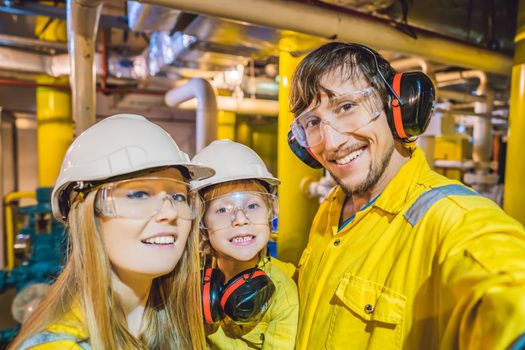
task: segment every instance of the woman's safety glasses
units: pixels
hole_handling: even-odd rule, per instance
[[[234,222],[240,214],[242,215],[241,219],[248,220],[249,223],[255,225],[269,225],[271,219],[277,215],[277,203],[276,196],[269,193],[248,191],[246,192],[234,192],[214,198],[205,202],[205,212],[204,219],[201,223],[201,227],[205,229],[216,230],[232,227]]]
[[[112,182],[101,185],[97,195],[96,207],[99,214],[109,217],[120,217],[136,219],[148,219],[159,213],[167,201],[175,210],[178,218],[186,220],[190,220],[194,219],[196,215],[195,204],[195,193],[191,191],[189,184],[172,178],[146,177],[143,177]]]
[[[321,143],[324,138],[324,124],[329,125],[335,130],[341,133],[352,133],[376,120],[380,115],[381,107],[375,95],[375,88],[369,87],[362,90],[352,92],[344,95],[335,96],[329,100],[329,109],[332,111],[321,117],[316,110],[304,112],[292,122],[291,129],[293,134],[301,146],[306,147],[313,147]]]

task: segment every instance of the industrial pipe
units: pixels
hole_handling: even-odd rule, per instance
[[[171,107],[175,107],[185,101],[196,98],[197,102],[196,115],[196,153],[217,138],[217,104],[215,92],[212,86],[207,80],[200,78],[193,78],[183,85],[168,91],[165,96],[165,104]]]
[[[396,60],[391,62],[391,66],[397,71],[403,72],[417,68],[424,73],[428,73],[429,69],[429,65],[426,60],[419,57],[412,57]]]
[[[367,19],[360,16],[298,2],[281,0],[141,0],[141,2],[160,5],[171,8],[175,8],[183,11],[251,23],[268,27],[293,31],[313,35],[332,40],[356,42],[376,48],[394,51],[423,57],[436,62],[476,69],[500,74],[509,75],[512,67],[512,59],[505,55],[463,43],[450,40],[421,31],[416,31],[419,38],[415,39],[401,32],[384,21]]]
[[[5,213],[5,226],[6,230],[5,233],[6,241],[7,263],[5,269],[10,271],[14,266],[14,222],[13,213],[12,209],[13,201],[19,200],[23,198],[36,198],[36,192],[13,192],[6,195],[4,199]]]
[[[238,99],[234,97],[222,96],[216,96],[217,104],[217,109],[222,111],[233,112],[237,114],[250,115],[260,115],[264,116],[277,117],[279,110],[279,103],[273,100],[253,99],[248,98]],[[197,109],[198,103],[196,99],[192,99],[178,105],[178,109],[193,110]]]
[[[71,65],[70,83],[72,92],[73,112],[73,119],[75,123],[76,136],[96,122],[96,73],[94,61],[95,55],[95,46],[97,29],[103,2],[102,0],[67,0],[67,7],[68,48]]]
[[[525,141],[525,0],[520,0],[516,17],[517,17],[516,34],[514,40],[515,44],[514,57],[514,64],[512,72],[510,102],[509,121],[508,140],[506,154],[504,200],[504,208],[506,212],[525,225],[525,186],[523,186],[523,180],[525,177],[525,163],[523,160],[523,152]]]

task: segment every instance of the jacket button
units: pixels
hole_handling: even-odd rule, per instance
[[[374,306],[370,304],[366,304],[364,308],[365,313],[370,314],[374,312],[375,308]]]
[[[335,245],[333,246],[338,246],[340,243],[340,239],[336,239],[333,244]]]

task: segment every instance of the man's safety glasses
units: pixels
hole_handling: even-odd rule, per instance
[[[216,230],[232,227],[238,215],[242,215],[241,219],[247,219],[249,224],[257,225],[270,224],[270,220],[277,214],[277,203],[276,196],[269,193],[248,191],[246,192],[234,192],[205,201],[205,213],[203,221],[201,223],[201,227],[205,229]]]
[[[381,106],[375,94],[375,88],[369,87],[362,90],[352,92],[344,95],[336,96],[330,99],[329,104],[330,113],[321,117],[317,111],[307,111],[298,116],[292,123],[291,128],[293,134],[301,146],[306,147],[313,147],[321,143],[324,138],[324,124],[328,125],[340,133],[353,133],[376,120],[380,116],[381,110]]]
[[[182,181],[170,178],[148,177],[143,177],[107,183],[100,186],[97,196],[96,207],[98,214],[109,217],[120,217],[136,219],[148,219],[158,214],[162,209],[167,201],[176,212],[177,217],[186,220],[192,220],[196,217],[195,200],[196,196],[194,192],[190,191],[190,185]]]

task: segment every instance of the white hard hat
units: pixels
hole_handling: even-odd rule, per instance
[[[208,177],[214,174],[214,170],[205,166],[193,165],[187,154],[182,152],[170,135],[163,129],[142,116],[133,114],[119,114],[107,118],[97,123],[86,130],[73,141],[66,153],[52,195],[52,208],[54,216],[60,221],[64,221],[67,214],[68,207],[70,185],[74,183],[100,181],[117,176],[129,174],[144,170],[167,166],[180,166],[186,169],[190,180],[194,180]]]
[[[271,187],[278,185],[281,182],[269,172],[265,164],[258,154],[250,148],[242,144],[226,139],[214,141],[195,155],[192,161],[195,164],[199,164],[213,168],[216,172],[214,176],[204,179],[192,181],[192,188],[199,190],[209,186],[229,181],[249,179],[255,179],[263,181]]]

